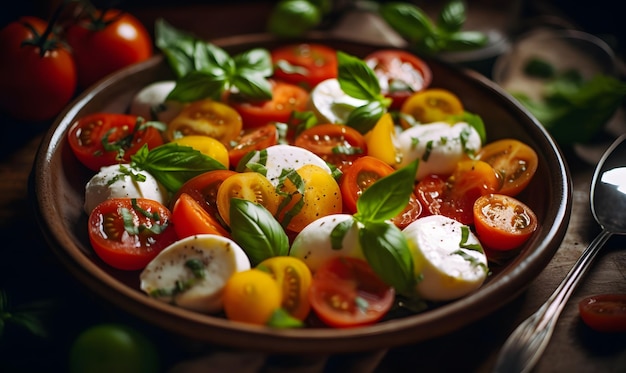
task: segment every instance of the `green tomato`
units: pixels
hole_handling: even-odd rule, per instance
[[[159,372],[160,366],[158,355],[155,345],[146,337],[136,330],[128,326],[119,324],[99,324],[82,331],[72,344],[69,355],[69,365],[71,373],[98,373],[102,372],[129,373],[152,373]]]
[[[320,8],[309,1],[303,0],[286,0],[278,3],[272,11],[268,19],[267,27],[269,32],[280,37],[296,37],[301,36],[308,31],[316,26],[321,22],[322,16]]]

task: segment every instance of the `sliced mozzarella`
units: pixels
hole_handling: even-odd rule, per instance
[[[311,92],[309,100],[309,107],[316,115],[320,123],[345,124],[351,112],[356,108],[365,105],[368,101],[363,100],[352,97],[346,94],[341,88],[338,80],[333,78],[324,81],[318,84]]]
[[[140,90],[132,99],[129,110],[130,114],[141,116],[147,120],[156,120],[167,123],[179,113],[183,106],[180,102],[170,100],[166,100],[168,95],[176,85],[176,81],[161,81],[152,83]]]
[[[127,164],[102,167],[100,171],[89,180],[85,187],[85,199],[84,208],[88,215],[97,205],[105,200],[112,198],[145,198],[155,200],[163,204],[167,204],[169,196],[167,190],[152,175],[145,171],[134,168]],[[144,176],[145,180],[140,181],[137,177],[139,174]]]
[[[351,214],[335,214],[322,217],[314,221],[308,225],[296,236],[290,250],[290,256],[296,257],[304,261],[313,272],[319,268],[322,263],[331,258],[342,256],[355,257],[364,259],[362,248],[359,241],[358,227],[354,223],[349,229],[344,232],[340,247],[333,247],[331,235],[333,231],[338,224],[353,219]]]
[[[453,125],[445,122],[436,122],[428,124],[418,125],[407,129],[399,134],[397,140],[398,147],[401,157],[401,162],[396,166],[399,168],[407,165],[416,159],[420,159],[416,179],[419,180],[430,174],[448,175],[453,172],[458,162],[470,152],[478,152],[482,146],[480,136],[474,128],[465,122],[460,122]]]
[[[480,245],[478,240],[468,227],[452,219],[439,215],[431,215],[417,220],[406,227],[403,231],[409,241],[410,246],[415,250],[414,254],[415,274],[422,276],[417,286],[417,291],[425,300],[440,301],[452,300],[463,296],[479,288],[487,277],[487,258],[482,250],[463,248],[472,245]],[[465,229],[470,231],[466,241],[462,246],[463,239],[462,234]]]
[[[267,148],[263,151],[256,152],[249,160],[248,163],[259,163],[264,165],[267,171],[266,176],[275,187],[280,183],[280,177],[283,170],[296,170],[307,164],[311,164],[319,166],[328,172],[332,173],[331,169],[323,159],[314,153],[306,149],[291,145],[283,144],[278,144]]]
[[[250,269],[250,262],[243,249],[231,239],[217,235],[206,234],[187,237],[172,244],[157,255],[146,267],[139,276],[141,281],[140,288],[146,293],[160,300],[172,303],[184,308],[202,312],[213,313],[221,311],[222,307],[222,292],[227,281],[233,273]]]

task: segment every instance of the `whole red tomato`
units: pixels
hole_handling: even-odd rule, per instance
[[[70,53],[56,39],[56,35],[47,31],[47,22],[39,18],[33,17],[22,17],[18,20],[10,23],[0,30],[0,102],[0,110],[19,120],[30,121],[41,121],[48,120],[56,116],[72,98],[76,90],[77,78],[76,66]]]
[[[78,70],[78,83],[80,87],[85,88],[91,85],[107,75],[132,64],[146,60],[152,55],[153,47],[150,35],[142,23],[132,15],[116,9],[111,9],[106,12],[96,11],[86,18],[80,20],[68,28],[66,34],[67,42],[72,49]]]

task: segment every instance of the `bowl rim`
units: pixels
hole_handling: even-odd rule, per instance
[[[498,287],[493,282],[483,286],[479,291],[427,312],[383,322],[369,326],[340,330],[328,328],[288,329],[275,329],[239,323],[173,306],[148,297],[119,281],[106,281],[110,276],[82,254],[70,237],[64,234],[63,225],[57,220],[53,197],[47,193],[55,178],[49,166],[57,148],[64,138],[67,128],[60,127],[64,118],[75,116],[83,106],[112,82],[163,63],[163,55],[156,55],[146,61],[119,71],[104,79],[77,97],[55,121],[44,137],[36,155],[29,181],[29,191],[38,224],[47,242],[65,268],[91,291],[126,311],[176,334],[207,342],[239,348],[281,353],[328,353],[353,352],[384,348],[417,342],[449,333],[486,316],[518,296],[550,261],[563,240],[569,219],[572,197],[571,177],[561,151],[538,121],[523,107],[497,85],[479,73],[441,61],[435,62],[460,71],[474,83],[497,94],[512,110],[532,123],[530,130],[546,140],[552,159],[547,161],[558,168],[558,185],[553,185],[554,193],[560,199],[551,201],[555,222],[547,231],[543,241],[535,243],[535,248],[519,259],[517,265],[498,279]],[[216,45],[227,48],[245,43],[271,43],[275,38],[266,34],[236,36],[211,40]],[[312,41],[345,43],[370,47],[389,47],[335,38],[322,34],[308,36],[306,40]]]

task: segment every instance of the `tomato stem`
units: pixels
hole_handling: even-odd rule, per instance
[[[34,35],[32,39],[22,41],[22,46],[29,45],[39,47],[39,55],[43,58],[47,51],[55,49],[59,42],[54,36],[54,28],[56,23],[66,6],[66,1],[62,1],[50,18],[44,32],[40,35],[32,25],[28,23],[24,23],[25,27],[29,28]]]

